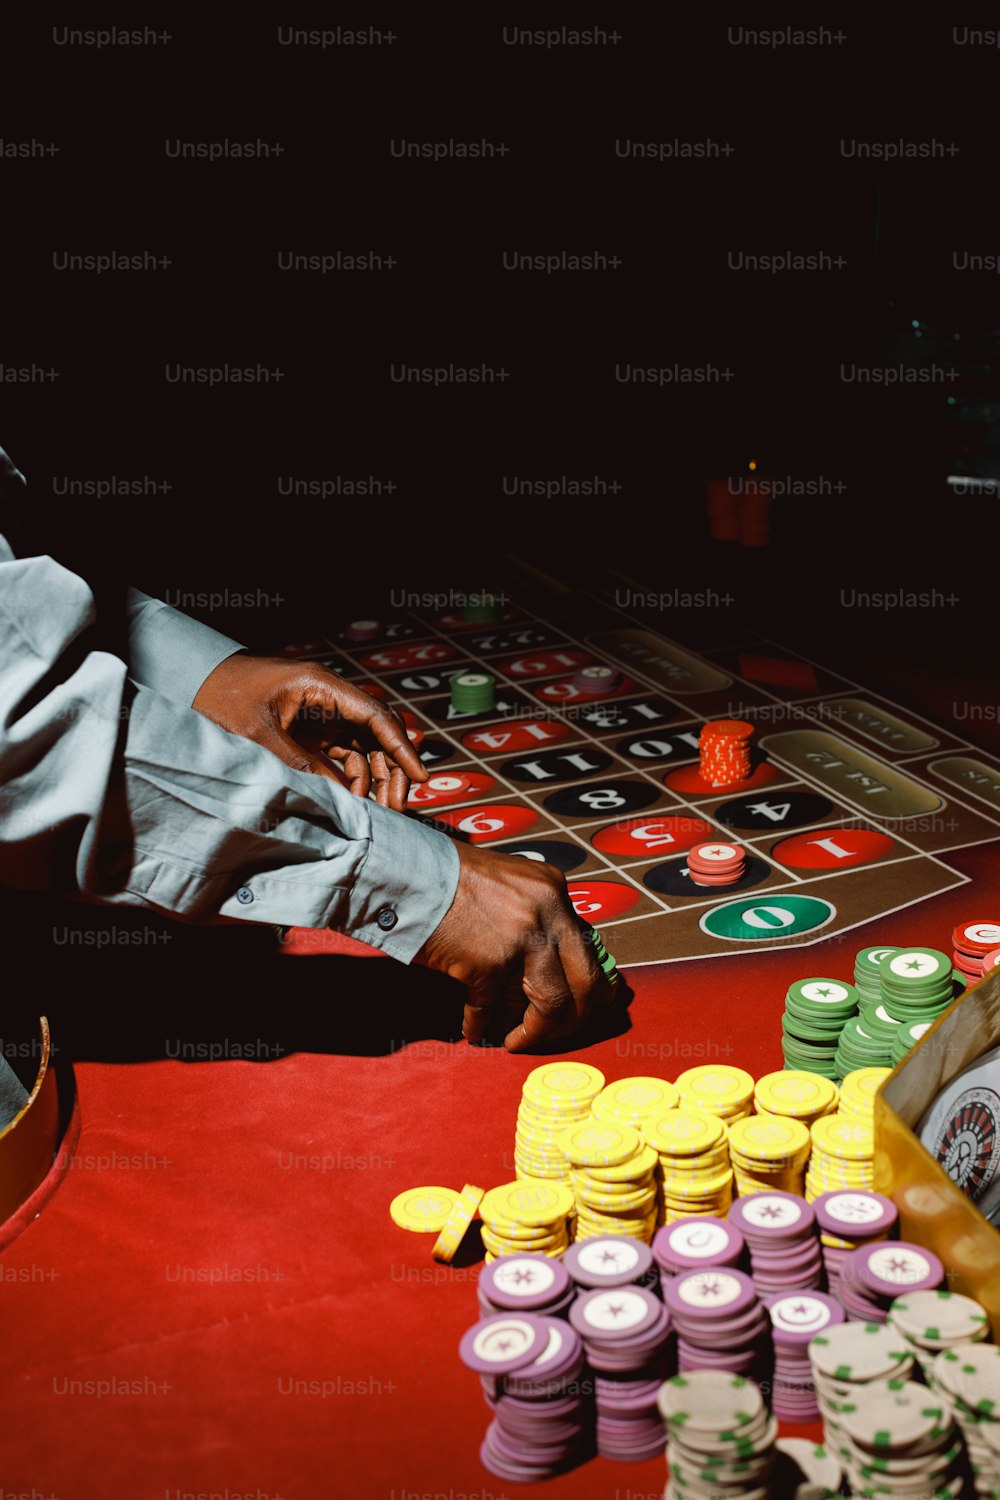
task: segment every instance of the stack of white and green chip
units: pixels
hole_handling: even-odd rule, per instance
[[[893,1380],[867,1388],[863,1399],[841,1413],[840,1425],[843,1441],[841,1452],[852,1494],[866,1496],[905,1495],[917,1500],[930,1500],[931,1496],[957,1500],[968,1493],[968,1467],[961,1436],[947,1402],[936,1398],[922,1385],[910,1380]]]
[[[782,1046],[786,1068],[809,1071],[834,1080],[840,1078],[836,1065],[838,1043],[844,1026],[857,1014],[859,994],[853,985],[827,978],[811,978],[794,982],[787,992],[782,1023]]]
[[[964,1438],[974,1477],[976,1495],[983,1496],[1000,1496],[1000,1348],[992,1344],[979,1343],[968,1348],[946,1349],[937,1355],[926,1374],[932,1391],[949,1406]]]
[[[887,1320],[910,1346],[924,1372],[940,1352],[947,1350],[957,1351],[988,1339],[990,1334],[989,1318],[982,1305],[970,1297],[944,1289],[907,1292],[896,1298],[888,1312]]]

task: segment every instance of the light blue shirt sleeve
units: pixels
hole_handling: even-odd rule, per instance
[[[47,556],[16,559],[0,537],[0,883],[110,904],[154,907],[188,921],[233,918],[273,924],[336,928],[408,963],[448,912],[458,880],[458,852],[450,838],[416,821],[360,798],[328,779],[292,770],[267,750],[224,730],[173,698],[131,679],[126,664],[110,653],[84,650],[80,637],[94,616],[93,596],[84,581]],[[167,626],[170,658],[184,631],[160,611],[139,606],[142,645],[136,668],[182,698],[225,638],[208,643],[188,678],[181,666],[157,664],[150,642],[158,619]]]
[[[185,707],[190,707],[202,684],[219,663],[243,648],[240,643],[134,589],[128,589],[126,602],[128,625],[129,674],[138,682]]]

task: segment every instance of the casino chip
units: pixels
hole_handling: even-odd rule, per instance
[[[767,1191],[739,1197],[730,1208],[728,1219],[741,1233],[749,1249],[753,1282],[758,1295],[763,1297],[784,1292],[811,1291],[821,1287],[823,1272],[822,1250],[817,1236],[815,1213],[805,1199],[795,1194],[778,1191]]]
[[[924,1369],[938,1353],[945,1349],[958,1349],[980,1342],[990,1337],[989,1318],[983,1307],[972,1298],[943,1289],[905,1293],[894,1300],[889,1308],[887,1321],[913,1349],[918,1364]]]
[[[767,1411],[757,1385],[751,1380],[719,1370],[701,1370],[677,1375],[663,1385],[658,1401],[668,1428],[667,1460],[670,1476],[664,1500],[719,1500],[722,1496],[758,1500],[784,1493],[773,1487],[778,1426],[776,1419]]]
[[[420,1187],[407,1190],[396,1196],[390,1204],[390,1216],[398,1226],[412,1232],[437,1234],[443,1230],[461,1195],[449,1188],[437,1187]]]
[[[559,1317],[566,1312],[577,1294],[568,1272],[560,1261],[536,1252],[524,1252],[499,1257],[481,1270],[476,1288],[482,1317],[514,1311],[523,1311]]]
[[[666,1375],[671,1324],[667,1310],[652,1290],[635,1284],[583,1292],[569,1309],[570,1324],[581,1336],[589,1367],[594,1371],[597,1452],[605,1458],[636,1462],[663,1454],[667,1434],[657,1404],[658,1391]]]
[[[563,1318],[520,1312],[491,1316],[467,1331],[459,1349],[464,1362],[480,1375],[485,1399],[493,1417],[480,1450],[480,1459],[489,1472],[506,1481],[531,1483],[553,1477],[586,1457],[588,1443],[585,1399],[582,1379],[585,1367],[581,1338]],[[494,1357],[497,1349],[509,1343],[518,1363],[505,1370]],[[530,1348],[521,1327],[526,1327],[531,1335]]]
[[[622,675],[620,670],[608,664],[598,663],[578,668],[573,675],[572,682],[573,686],[579,693],[590,696],[599,696],[612,690],[620,683]]]
[[[742,1261],[745,1247],[744,1238],[735,1224],[714,1216],[692,1215],[661,1226],[652,1241],[652,1252],[663,1276],[675,1276],[687,1270],[709,1267],[736,1266]]]
[[[472,1184],[466,1184],[452,1207],[432,1249],[433,1258],[446,1263],[451,1262],[475,1216],[484,1195],[484,1190]]]
[[[744,846],[720,841],[693,845],[687,856],[687,868],[692,882],[698,886],[709,887],[717,886],[724,887],[733,885],[742,879],[747,869],[747,854]]]
[[[837,1190],[821,1194],[812,1204],[820,1230],[828,1289],[837,1296],[841,1265],[847,1253],[864,1245],[887,1238],[896,1224],[898,1214],[895,1204],[883,1195],[864,1190]]]
[[[867,1067],[849,1072],[843,1078],[840,1091],[839,1112],[845,1115],[853,1115],[862,1117],[870,1121],[873,1117],[875,1095],[890,1073],[891,1069],[887,1067]]]
[[[515,1172],[518,1177],[554,1179],[570,1184],[570,1169],[560,1144],[560,1135],[569,1126],[589,1119],[592,1105],[605,1084],[604,1074],[588,1064],[564,1061],[546,1063],[534,1069],[525,1079],[518,1111],[514,1154]]]
[[[572,1126],[561,1135],[560,1144],[571,1170],[571,1183],[575,1197],[577,1242],[609,1234],[629,1236],[648,1243],[655,1228],[657,1213],[657,1189],[655,1179],[656,1153],[644,1144],[639,1132],[630,1125],[592,1119]]]
[[[729,1132],[730,1151],[738,1193],[741,1197],[768,1189],[775,1189],[800,1196],[803,1186],[803,1171],[810,1156],[810,1130],[800,1121],[781,1116],[749,1116],[734,1123]]]
[[[843,1454],[847,1441],[841,1426],[844,1416],[866,1401],[871,1388],[881,1388],[891,1380],[907,1380],[914,1370],[914,1359],[911,1351],[895,1330],[884,1324],[846,1322],[829,1326],[810,1340],[808,1351],[816,1397],[823,1420],[826,1446],[838,1454]]]
[[[800,1438],[779,1438],[775,1444],[776,1458],[773,1474],[772,1493],[790,1500],[833,1500],[841,1491],[843,1472],[839,1459],[826,1447]]]
[[[884,945],[861,949],[856,956],[854,982],[860,998],[878,1003],[882,997],[881,984],[879,976],[879,968],[885,957],[897,953],[899,948]]]
[[[653,1077],[637,1076],[617,1080],[607,1085],[595,1099],[592,1108],[593,1118],[619,1124],[629,1124],[641,1132],[644,1121],[661,1115],[677,1107],[679,1096],[677,1088],[665,1080]]]
[[[729,1124],[749,1114],[754,1094],[754,1081],[751,1075],[741,1068],[720,1064],[694,1067],[685,1071],[676,1079],[680,1109],[694,1109],[715,1115]]]
[[[717,1370],[752,1377],[762,1376],[769,1351],[766,1335],[769,1324],[768,1314],[759,1302],[752,1279],[734,1266],[685,1271],[662,1282],[662,1294],[678,1337],[678,1367],[681,1372],[696,1370]]]
[[[838,1296],[849,1316],[861,1322],[882,1323],[887,1322],[888,1310],[899,1294],[938,1289],[944,1280],[944,1266],[932,1251],[907,1241],[887,1242],[861,1247],[849,1253],[841,1264]]]
[[[842,1034],[857,1015],[859,995],[854,986],[835,979],[820,977],[795,981],[787,991],[782,1022],[782,1048],[786,1068],[791,1071],[807,1071],[835,1081],[842,1076],[837,1067],[836,1058]]]
[[[746,721],[724,719],[706,722],[699,735],[699,773],[703,781],[717,787],[727,787],[747,779],[751,771],[750,745],[754,732],[754,726]]]
[[[805,1181],[805,1196],[810,1203],[824,1193],[837,1188],[871,1190],[874,1184],[874,1130],[869,1116],[839,1113],[819,1118],[810,1129],[812,1149]]]
[[[778,1115],[796,1119],[809,1126],[819,1117],[837,1111],[840,1093],[833,1081],[811,1071],[786,1069],[764,1075],[757,1080],[754,1091],[755,1112],[759,1115]]]
[[[534,1250],[549,1256],[560,1256],[569,1244],[567,1219],[573,1208],[573,1194],[564,1183],[538,1179],[524,1178],[486,1192],[479,1208],[483,1224],[482,1237],[484,1245],[495,1257]]]
[[[978,919],[960,923],[955,927],[952,935],[955,950],[953,956],[955,968],[972,980],[980,979],[986,970],[986,959],[1000,946],[1000,921]]]
[[[820,1414],[808,1352],[810,1340],[828,1328],[844,1323],[846,1313],[834,1297],[813,1289],[807,1292],[784,1293],[768,1297],[765,1302],[769,1312],[775,1360],[771,1404],[774,1415],[783,1421],[801,1422],[813,1420]]]
[[[959,1433],[947,1403],[937,1403],[924,1386],[911,1381],[893,1380],[866,1390],[864,1400],[845,1407],[840,1416],[841,1449],[852,1494],[875,1494],[874,1484],[884,1493],[917,1496],[957,1496],[966,1492],[967,1473]]]
[[[925,1371],[930,1388],[948,1404],[961,1431],[976,1480],[976,1494],[993,1496],[1000,1492],[1000,1349],[992,1344],[979,1343],[974,1346],[940,1352]]]
[[[496,679],[486,672],[468,672],[452,677],[450,682],[451,706],[456,713],[481,713],[494,709],[496,702]]]
[[[656,1292],[659,1286],[659,1278],[652,1251],[645,1245],[632,1238],[605,1235],[595,1237],[584,1243],[574,1243],[566,1252],[562,1261],[577,1287],[588,1290],[629,1285],[643,1285]]]
[[[715,1115],[687,1108],[669,1111],[657,1119],[650,1118],[642,1128],[646,1144],[658,1154],[661,1172],[664,1222],[669,1223],[693,1214],[724,1215],[732,1199],[733,1177],[725,1123]]]

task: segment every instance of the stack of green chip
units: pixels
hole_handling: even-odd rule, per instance
[[[468,672],[451,678],[451,707],[458,713],[478,713],[492,710],[495,706],[495,679],[492,675],[482,672]]]
[[[864,948],[856,954],[854,983],[862,1000],[882,1001],[881,983],[879,975],[879,969],[882,959],[899,951],[897,947],[883,946]]]
[[[892,1065],[894,1066],[901,1062],[908,1052],[927,1031],[932,1022],[926,1021],[900,1025],[893,1039],[892,1046]]]
[[[470,601],[462,608],[463,620],[468,623],[491,623],[500,619],[500,610],[496,598],[491,594],[485,592],[468,596]]]
[[[838,1078],[835,1062],[839,1037],[846,1023],[857,1014],[858,994],[853,985],[823,977],[795,981],[787,992],[782,1023],[782,1046],[786,1068],[810,1071],[831,1079]]]
[[[951,958],[937,950],[918,948],[902,948],[885,959],[879,968],[883,1008],[893,1020],[904,1023],[932,1020],[950,1005],[955,997],[954,974]]]
[[[856,1028],[845,1028],[838,1052],[838,1065],[843,1064],[842,1077],[857,1067],[891,1067],[893,1041],[901,1023],[889,1014],[880,1002],[862,998],[860,1002]],[[861,1056],[866,1059],[863,1063],[856,1059]]]
[[[836,1054],[836,1076],[842,1080],[848,1073],[861,1068],[891,1066],[891,1042],[883,1035],[876,1036],[871,1034],[866,1023],[858,1016],[848,1022],[841,1034]]]
[[[590,927],[587,931],[594,948],[597,961],[613,987],[619,983],[619,975],[615,960],[605,947],[603,940],[598,930]]]

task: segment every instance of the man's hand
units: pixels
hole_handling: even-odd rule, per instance
[[[504,1038],[508,1050],[517,1051],[567,1036],[576,1030],[594,1007],[612,1002],[614,990],[601,969],[570,902],[563,874],[548,864],[482,850],[473,845],[459,844],[460,871],[454,904],[414,960],[451,975],[469,988],[462,1034],[473,1044],[483,1039],[497,1010],[506,1002],[527,1003],[521,1020]]]
[[[192,707],[228,731],[257,742],[296,770],[319,774],[347,785],[358,797],[367,797],[374,783],[377,803],[400,811],[405,808],[411,781],[426,781],[427,773],[407,736],[403,722],[394,711],[319,664],[236,654],[225,659],[209,674],[195,698]],[[294,724],[302,743],[289,732]]]

